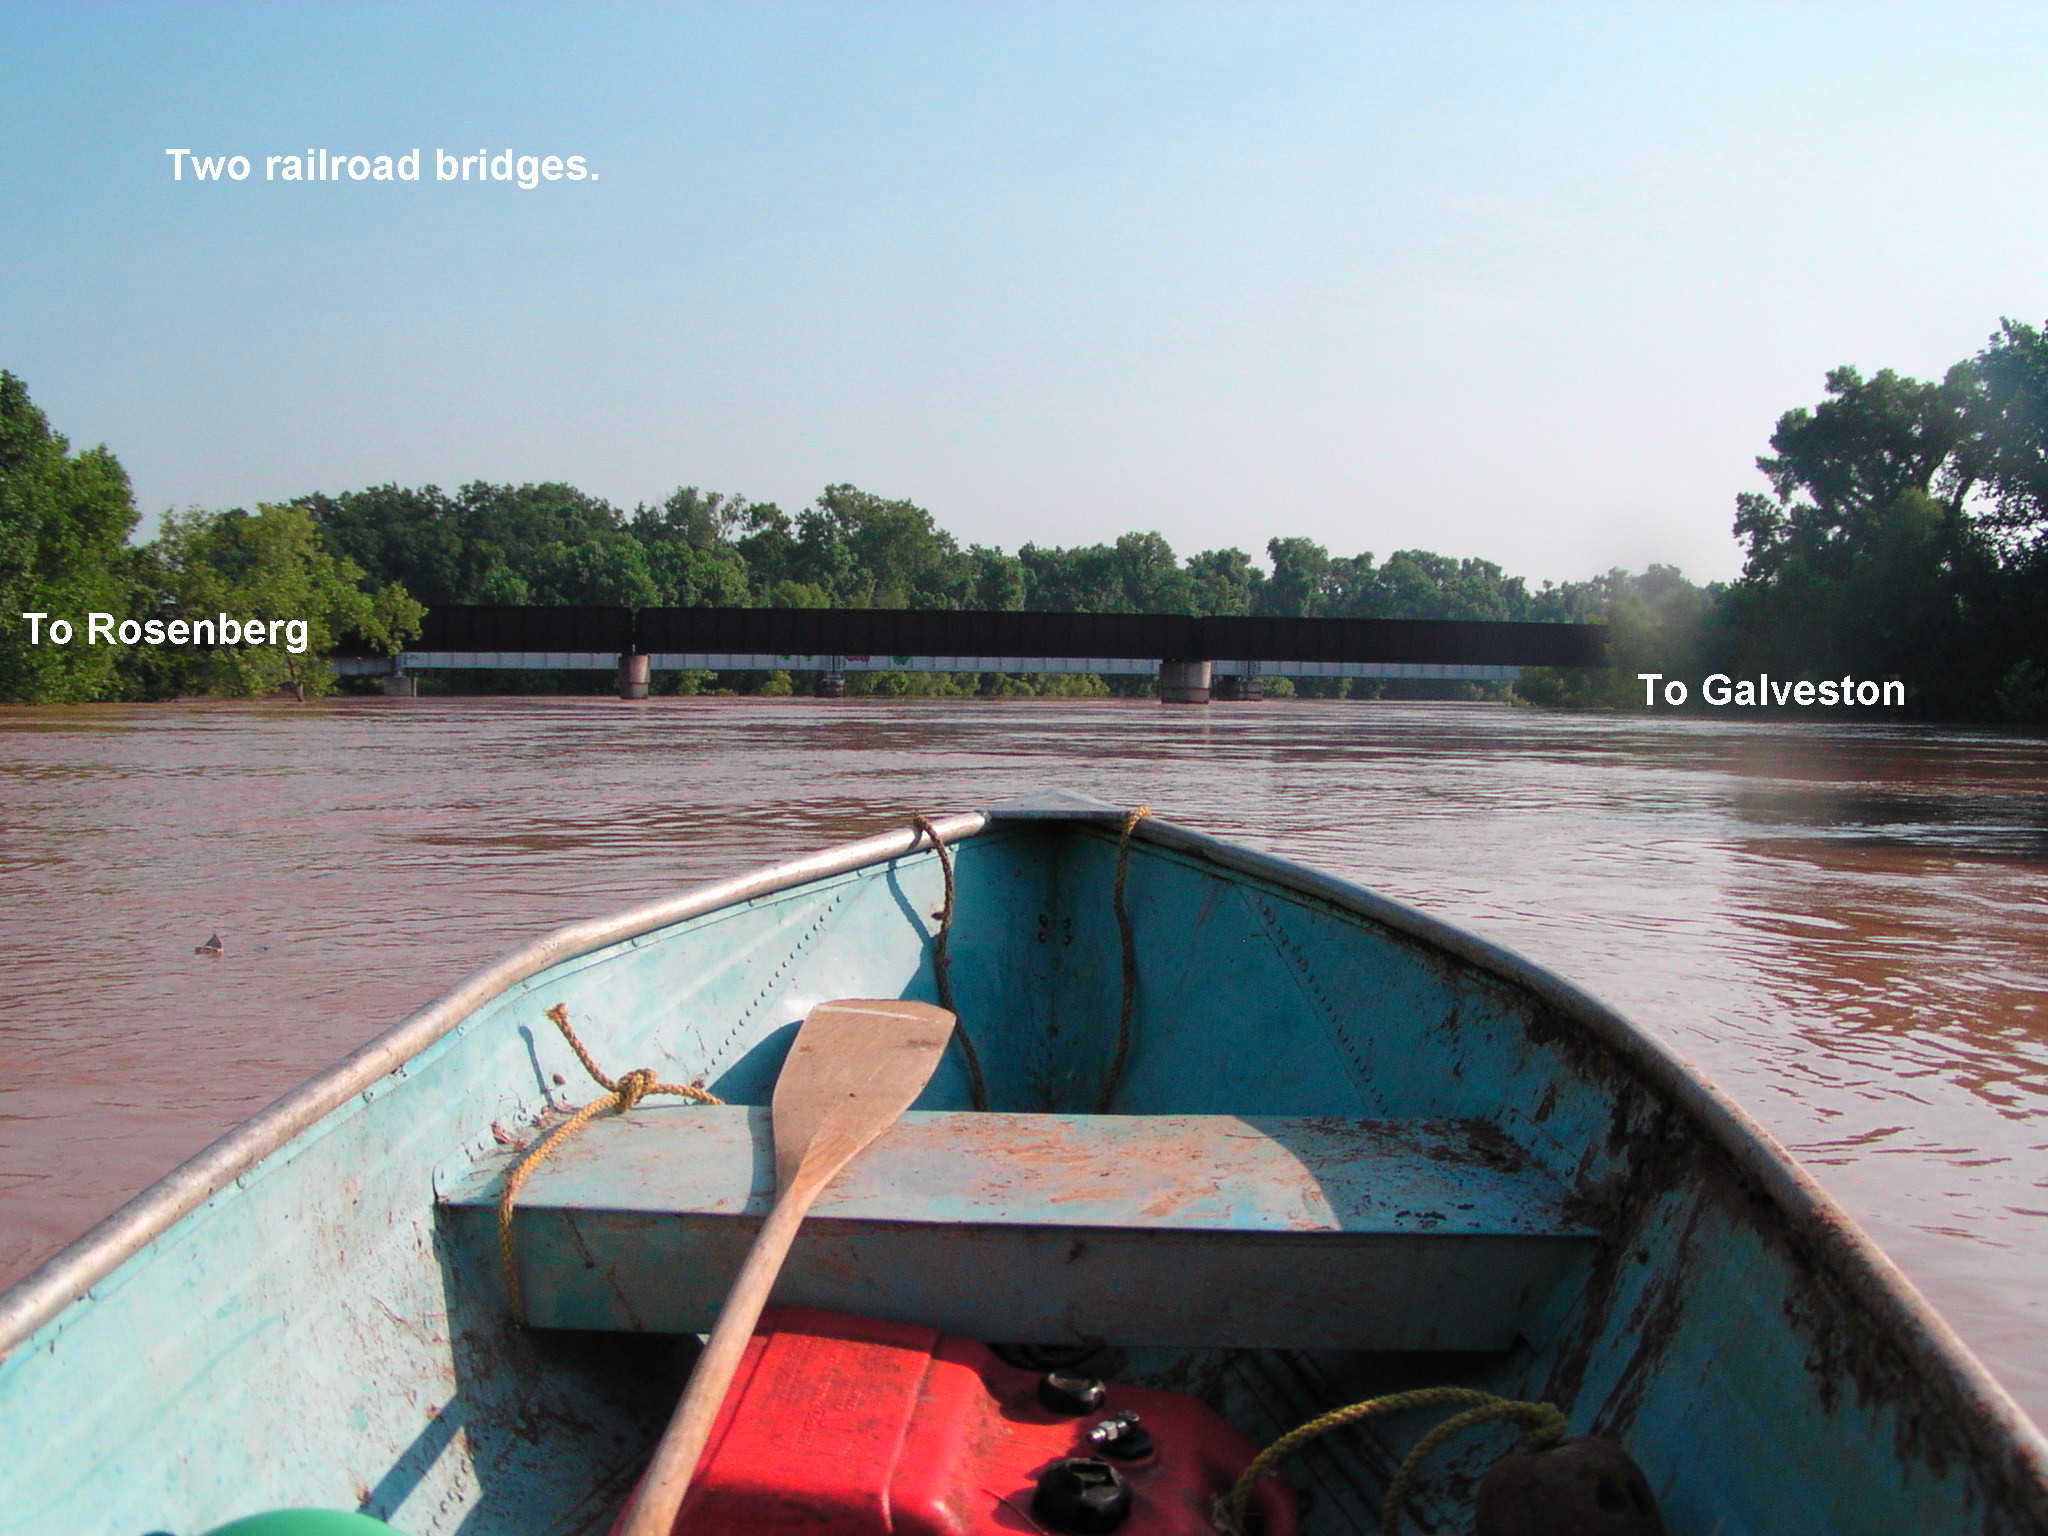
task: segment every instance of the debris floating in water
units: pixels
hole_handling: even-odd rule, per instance
[[[194,951],[195,955],[220,956],[223,952],[222,941],[216,931],[205,943],[195,947]]]

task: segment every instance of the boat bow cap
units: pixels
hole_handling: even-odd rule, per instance
[[[1091,821],[1120,824],[1129,811],[1129,806],[1108,802],[1084,793],[1060,788],[1050,788],[1033,792],[989,807],[988,814],[992,820],[1045,820],[1049,819]]]

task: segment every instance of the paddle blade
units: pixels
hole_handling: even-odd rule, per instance
[[[789,1189],[799,1167],[809,1162],[808,1175],[821,1185],[858,1151],[899,1118],[931,1080],[956,1022],[952,1013],[928,1004],[898,1000],[845,999],[821,1004],[811,1010],[800,1029],[773,1091],[772,1110],[778,1189]]]

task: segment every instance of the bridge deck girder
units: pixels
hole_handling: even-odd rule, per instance
[[[902,671],[962,673],[1156,675],[1162,658],[1079,657],[901,656],[689,652],[649,652],[648,663],[655,670],[875,672]],[[1212,663],[1214,677],[1328,677],[1486,681],[1513,681],[1522,674],[1520,666],[1358,661],[1225,660]],[[614,672],[621,658],[616,653],[553,651],[417,651],[400,652],[395,669],[402,673],[443,670],[549,670]],[[394,670],[390,661],[341,657],[334,665],[344,675],[384,675]]]

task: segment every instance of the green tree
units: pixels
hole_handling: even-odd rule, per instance
[[[1124,612],[1193,612],[1197,590],[1192,576],[1182,568],[1169,543],[1159,533],[1149,531],[1124,533],[1114,543],[1070,548],[1048,548],[1028,543],[1017,552],[1025,576],[1027,608],[1040,611],[1105,613]]]
[[[556,541],[534,550],[525,566],[535,602],[546,604],[603,605],[630,607],[656,606],[661,595],[640,542],[629,532],[617,531],[572,542]]]
[[[1276,537],[1268,541],[1267,552],[1274,569],[1259,596],[1255,612],[1269,616],[1290,617],[1319,616],[1325,610],[1325,585],[1330,573],[1331,559],[1325,546],[1303,537]]]
[[[2026,545],[2048,539],[2048,336],[2041,330],[2008,318],[1972,363],[1974,395],[1968,415],[1975,435],[1966,471],[1972,480],[1982,482],[1989,505],[1987,521],[2000,535]]]
[[[971,599],[967,606],[983,611],[1019,611],[1025,608],[1028,587],[1024,563],[1016,556],[1007,554],[998,548],[974,545],[966,551],[973,570]]]
[[[1827,375],[1827,400],[1780,416],[1768,455],[1757,461],[1772,491],[1738,496],[1736,530],[1748,549],[1743,579],[1728,596],[1728,652],[1741,667],[1811,674],[1837,672],[1902,677],[1915,713],[1981,715],[1993,711],[1999,678],[2024,645],[2011,619],[2029,605],[2013,581],[2012,550],[2002,562],[1991,512],[2026,504],[2024,455],[2015,450],[2027,416],[2027,331],[2010,326],[1981,357],[1957,365],[1936,385],[1885,371],[1866,381],[1855,368],[1837,368]]]
[[[494,573],[516,574],[518,552],[507,546],[487,546],[481,553],[472,547],[474,535],[456,502],[435,486],[412,489],[387,484],[337,495],[315,494],[299,498],[297,504],[311,512],[327,551],[362,568],[374,582],[397,583],[426,603],[525,602],[527,598],[483,594]],[[493,590],[506,590],[502,575]]]
[[[681,486],[658,507],[637,507],[628,529],[643,551],[658,606],[745,606],[750,599],[751,583],[746,557],[732,540],[747,525],[751,508],[744,498]]]
[[[1115,543],[1115,577],[1121,589],[1121,611],[1186,614],[1196,613],[1196,593],[1193,579],[1180,562],[1170,543],[1156,531],[1131,532],[1120,536]]]
[[[1971,467],[1983,480],[1984,525],[1992,556],[1979,559],[1975,576],[1963,594],[1973,626],[1971,651],[1978,677],[1997,677],[1992,701],[2002,718],[2038,723],[2043,717],[2038,678],[2048,674],[2048,334],[2008,318],[1974,362],[1978,393],[1972,418],[1978,432],[1978,450]]]
[[[716,492],[705,492],[694,486],[676,488],[658,507],[637,506],[630,523],[631,531],[650,549],[666,543],[679,542],[699,551],[728,545],[746,523],[749,507],[745,497]]]
[[[1194,611],[1205,616],[1242,616],[1253,613],[1266,578],[1245,551],[1235,548],[1202,551],[1187,558],[1186,570]]]
[[[785,579],[778,582],[764,593],[762,606],[772,608],[823,609],[833,607],[830,595],[822,588],[814,584]]]
[[[741,520],[741,533],[733,542],[747,568],[750,584],[757,593],[765,594],[780,581],[796,579],[794,558],[795,546],[793,521],[773,503],[756,503],[748,506]],[[760,598],[764,606],[777,606],[764,595]]]
[[[483,605],[526,606],[534,602],[531,585],[524,578],[502,562],[490,566],[475,585],[472,602]]]
[[[1578,707],[1641,708],[1645,704],[1640,674],[1648,671],[1692,681],[1706,669],[1722,589],[1696,586],[1674,567],[1654,564],[1638,576],[1616,568],[1589,582],[1571,584],[1572,621],[1593,621],[1607,624],[1608,664],[1602,668],[1526,669],[1514,686],[1515,695],[1530,702]]]
[[[749,575],[744,557],[732,545],[718,544],[702,548],[675,541],[656,544],[647,551],[647,567],[657,589],[659,605],[689,607],[746,607],[750,597]]]
[[[1528,597],[1521,578],[1508,578],[1494,562],[1474,558],[1459,559],[1421,550],[1401,550],[1391,554],[1369,586],[1371,609],[1365,616],[1390,618],[1501,621],[1523,618],[1529,609]]]
[[[1997,697],[2002,717],[2016,724],[2031,725],[2048,725],[2048,671],[2031,659],[2022,659],[2011,667],[2000,681]]]
[[[1333,616],[1356,617],[1380,617],[1381,597],[1381,576],[1370,551],[1355,556],[1332,558],[1323,581],[1322,605],[1326,613]]]
[[[1770,441],[1773,452],[1755,461],[1772,485],[1771,496],[1748,492],[1738,497],[1737,535],[1748,545],[1747,574],[1768,582],[1790,561],[1801,561],[1821,576],[1843,575],[1876,522],[1909,491],[1932,495],[1941,482],[1949,512],[1959,514],[1978,477],[1969,467],[1970,454],[1956,455],[1969,439],[1973,372],[1968,364],[1958,364],[1941,383],[1925,383],[1885,369],[1866,381],[1855,367],[1837,367],[1826,376],[1827,399],[1813,409],[1796,408],[1781,415]]]
[[[1047,547],[1028,542],[1019,548],[1017,556],[1027,580],[1025,607],[1034,611],[1069,612],[1114,612],[1121,606],[1122,587],[1115,570],[1115,551],[1106,544],[1075,548]]]
[[[114,646],[86,644],[86,615],[95,611],[128,618],[132,588],[125,542],[137,520],[128,478],[104,445],[73,455],[65,438],[52,432],[18,376],[0,371],[0,699],[24,702],[65,702],[111,697],[120,689]],[[69,645],[31,644],[27,613],[44,613],[75,625],[75,637]]]
[[[307,627],[305,650],[295,653],[285,644],[238,645],[186,652],[151,648],[142,664],[154,668],[151,680],[179,692],[211,692],[252,698],[290,688],[305,697],[331,690],[334,676],[325,660],[342,640],[351,638],[390,655],[417,631],[425,609],[396,583],[365,591],[362,568],[323,549],[312,513],[306,507],[265,505],[255,511],[172,513],[146,558],[155,617],[199,619],[225,615],[237,621],[303,620]]]
[[[533,601],[596,601],[545,594],[548,587],[580,590],[632,582],[622,544],[633,539],[616,508],[559,481],[511,486],[478,481],[466,485],[452,498],[433,486],[415,490],[388,485],[332,496],[317,493],[298,500],[314,516],[327,549],[363,569],[374,583],[397,582],[428,603],[508,602],[506,571],[529,585]],[[601,556],[564,555],[587,545],[605,545],[610,552]],[[546,576],[535,574],[544,562]]]
[[[814,504],[796,517],[789,555],[790,574],[827,592],[837,606],[900,608],[960,607],[971,596],[976,572],[973,560],[962,554],[952,536],[939,529],[928,511],[909,501],[885,499],[846,483],[828,486]]]

